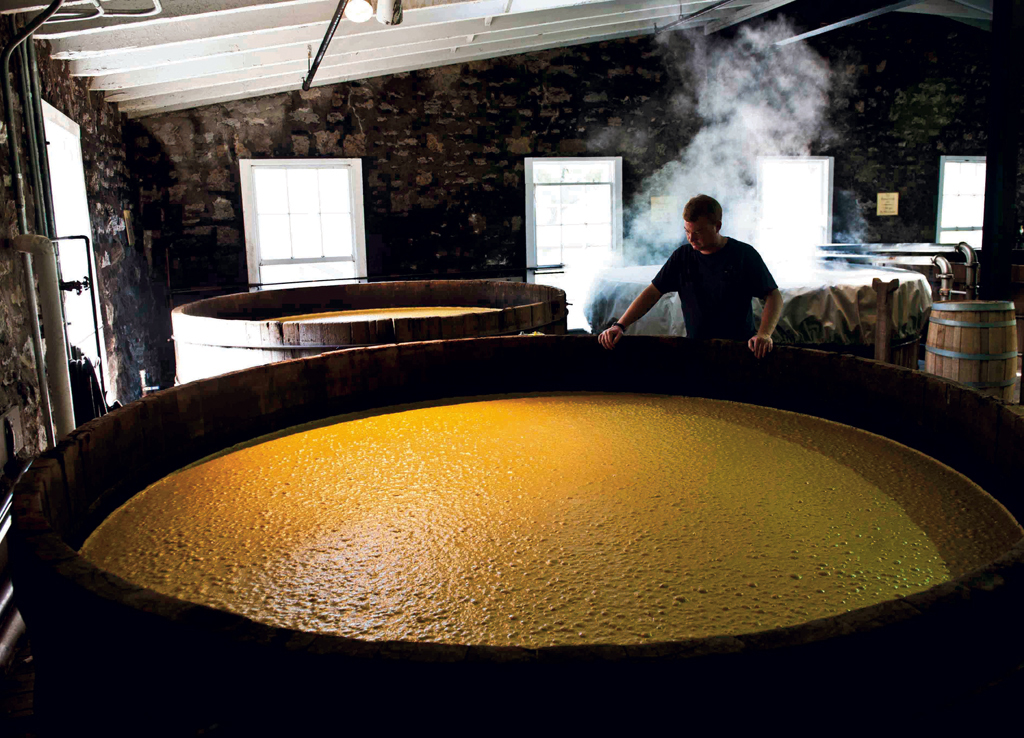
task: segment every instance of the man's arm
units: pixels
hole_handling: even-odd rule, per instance
[[[758,359],[762,358],[774,348],[771,336],[781,316],[783,301],[780,291],[776,288],[766,296],[760,324],[757,334],[748,341],[748,346]]]
[[[633,301],[617,323],[599,335],[599,344],[608,350],[614,348],[624,333],[624,328],[634,323],[645,315],[658,301],[663,293],[651,283]]]

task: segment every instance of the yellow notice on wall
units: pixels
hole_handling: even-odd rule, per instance
[[[877,210],[876,214],[879,216],[893,216],[898,215],[898,210],[899,192],[892,192],[890,193],[878,193],[877,198]]]
[[[669,223],[681,217],[680,210],[681,210],[679,198],[670,196],[651,196],[651,221],[658,223]]]

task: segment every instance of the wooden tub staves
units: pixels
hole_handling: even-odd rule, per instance
[[[176,383],[180,384],[254,366],[310,356],[341,348],[432,340],[507,335],[529,332],[560,334],[566,331],[566,300],[563,290],[539,284],[481,280],[433,280],[324,286],[242,293],[206,299],[180,306],[171,313],[176,357]],[[320,321],[310,314],[350,311],[385,311],[396,308],[483,308],[486,312],[420,317],[387,317],[386,312],[367,318],[329,322]],[[289,320],[289,316],[306,316],[307,320]]]

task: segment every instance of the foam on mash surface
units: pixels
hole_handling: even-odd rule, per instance
[[[426,306],[425,307],[386,308],[315,313],[288,316],[276,319],[280,322],[298,322],[313,323],[336,322],[350,322],[391,319],[442,317],[448,317],[480,313],[496,312],[500,308]]]
[[[155,483],[112,514],[88,539],[82,551],[95,564],[140,585],[192,602],[228,610],[271,625],[364,638],[536,646],[596,642],[633,643],[752,631],[798,623],[909,594],[980,566],[1011,547],[1024,533],[1002,506],[970,481],[934,460],[886,439],[828,421],[737,403],[680,397],[620,394],[563,394],[508,397],[337,418],[199,462]]]

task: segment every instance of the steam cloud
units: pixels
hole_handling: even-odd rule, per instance
[[[809,262],[809,253],[796,254],[784,247],[758,243],[757,159],[761,156],[805,156],[826,130],[825,118],[833,77],[827,62],[804,42],[775,46],[776,42],[796,34],[790,22],[782,20],[755,26],[744,26],[733,40],[696,33],[665,35],[666,56],[684,60],[680,73],[692,82],[692,89],[675,95],[672,105],[679,123],[698,115],[701,127],[679,156],[647,179],[627,211],[626,263],[657,264],[685,240],[682,228],[681,208],[689,198],[699,193],[710,194],[724,206],[723,234],[754,244],[773,271],[781,267],[792,273],[794,260]],[[664,209],[652,208],[652,196],[663,199]],[[792,217],[800,219],[799,206],[795,206]]]

